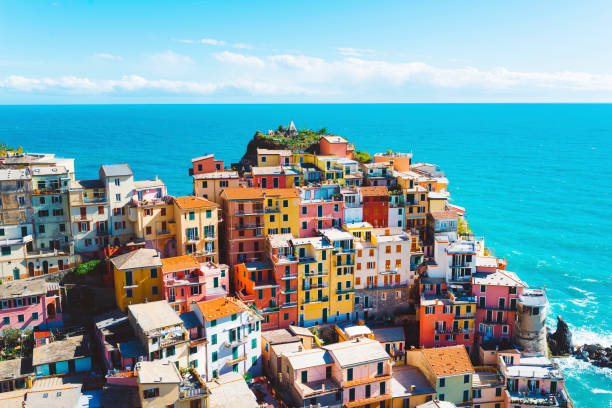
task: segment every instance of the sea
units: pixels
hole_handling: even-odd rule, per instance
[[[554,326],[560,314],[572,328],[574,344],[593,343],[612,346],[612,105],[604,104],[276,104],[250,105],[76,105],[54,106],[0,106],[0,142],[32,152],[54,152],[57,156],[75,158],[77,179],[96,179],[100,164],[128,163],[137,179],[162,178],[172,196],[192,193],[191,178],[187,175],[191,158],[211,153],[228,164],[239,161],[256,130],[266,131],[294,121],[298,128],[326,129],[355,143],[357,148],[371,153],[387,151],[413,152],[413,160],[437,164],[447,175],[453,204],[465,206],[470,227],[475,234],[485,236],[487,245],[508,262],[507,269],[515,272],[532,287],[545,287],[550,302],[549,323]],[[577,408],[612,407],[612,369],[598,368],[574,358],[557,359],[567,379],[567,387]]]

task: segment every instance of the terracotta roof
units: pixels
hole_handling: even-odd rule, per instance
[[[437,211],[431,212],[431,216],[435,219],[441,219],[456,218],[458,217],[458,213],[456,211],[452,210],[447,210],[445,211]]]
[[[299,190],[296,188],[281,188],[277,189],[269,189],[263,194],[266,196],[277,197],[288,198],[292,198],[299,197]]]
[[[434,374],[438,377],[445,377],[473,373],[474,369],[464,346],[462,345],[457,345],[454,346],[424,349],[421,352],[431,368]]]
[[[171,272],[189,270],[199,268],[199,264],[193,254],[189,254],[187,255],[179,256],[161,259],[162,265],[162,270],[164,273]]]
[[[364,196],[383,196],[388,195],[388,188],[385,186],[370,186],[368,187],[360,187],[359,189],[363,197]]]
[[[184,209],[191,209],[207,207],[216,207],[217,205],[213,202],[210,201],[203,198],[192,196],[186,196],[182,197],[174,197],[174,201],[178,206],[179,208]]]
[[[254,188],[237,187],[233,188],[225,188],[221,194],[228,200],[239,200],[260,199],[264,199],[264,194],[263,190],[259,188]]]
[[[245,304],[235,298],[229,297],[221,297],[216,299],[199,302],[197,304],[205,320],[210,321],[218,319],[241,312],[249,310]]]

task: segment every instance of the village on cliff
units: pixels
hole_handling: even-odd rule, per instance
[[[293,125],[255,134],[241,162],[228,166],[212,153],[192,159],[184,180],[193,184],[192,196],[171,196],[160,178],[136,180],[129,164],[101,164],[96,180],[80,180],[75,177],[75,159],[60,158],[51,153],[26,153],[5,148],[0,157],[0,407],[78,406],[127,407],[363,407],[374,408],[453,407],[498,408],[573,407],[562,373],[552,360],[547,341],[546,319],[549,306],[545,288],[531,288],[469,228],[466,209],[452,202],[446,176],[436,165],[412,160],[412,153],[387,150],[370,155],[343,138],[326,131],[297,130]],[[566,340],[553,338],[555,346]]]

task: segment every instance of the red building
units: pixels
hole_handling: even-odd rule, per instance
[[[214,154],[209,154],[204,156],[203,156],[192,159],[192,168],[189,168],[189,176],[192,176],[198,174],[215,172],[223,170],[223,160],[215,160]]]
[[[252,175],[252,186],[258,188],[268,189],[273,188],[286,188],[286,177],[281,166],[273,166],[271,167],[254,167],[251,169]]]
[[[513,272],[502,270],[498,270],[492,273],[477,272],[472,278],[472,292],[477,301],[476,326],[480,344],[487,343],[497,343],[511,340],[516,319],[518,297],[522,294],[523,290],[527,285]]]
[[[297,323],[297,258],[292,255],[289,240],[294,237],[290,234],[269,235],[266,241],[266,250],[269,260],[264,262],[253,262],[236,265],[234,275],[235,280],[236,296],[245,303],[253,305],[264,318],[262,325],[262,330],[270,330],[288,327]]]
[[[200,264],[193,254],[161,259],[162,263],[162,289],[164,292],[164,297],[173,308],[179,313],[185,313],[189,311],[189,304],[209,299],[212,297],[207,297],[207,277],[205,272],[201,270]],[[216,277],[216,287],[220,289],[224,286],[227,288],[227,282],[221,282],[219,277]],[[227,290],[216,290],[217,297],[226,294]],[[228,275],[226,270],[224,275]]]
[[[376,228],[383,228],[388,227],[389,201],[389,192],[387,186],[372,186],[368,187],[361,187],[359,188],[363,201],[363,221],[369,223]]]

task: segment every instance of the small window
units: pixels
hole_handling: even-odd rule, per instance
[[[150,273],[151,278],[157,278],[158,274],[158,272],[157,268],[151,268]]]
[[[445,378],[440,378],[439,381],[439,387],[445,387]]]
[[[470,379],[470,375],[464,375],[464,383],[469,383]]]
[[[215,327],[217,324],[216,318],[215,320],[213,320],[209,323],[211,323],[211,327]]]
[[[212,361],[215,362],[216,362],[218,358],[218,354],[215,350],[213,353],[212,351]]]

